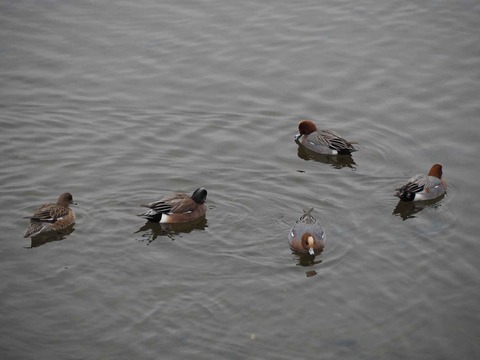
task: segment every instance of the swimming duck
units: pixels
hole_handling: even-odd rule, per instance
[[[144,213],[137,215],[152,222],[161,223],[183,223],[193,221],[205,215],[206,211],[205,203],[207,195],[207,190],[203,188],[199,188],[193,192],[191,197],[184,193],[176,193],[163,197],[161,200],[144,205],[139,205],[150,209]]]
[[[299,133],[295,137],[296,141],[310,150],[316,153],[327,155],[344,155],[349,154],[357,150],[353,146],[354,142],[350,142],[341,137],[335,132],[331,130],[318,130],[315,124],[309,120],[304,120],[299,123]]]
[[[288,235],[289,243],[292,250],[301,253],[309,253],[311,256],[319,253],[324,249],[326,234],[318,222],[311,214],[313,207],[309,210],[304,212],[304,213],[295,223]]]
[[[396,196],[405,201],[413,201],[432,200],[442,195],[446,192],[447,186],[446,182],[442,178],[442,165],[438,164],[434,164],[427,175],[422,174],[418,174],[409,179],[406,184],[396,190]]]
[[[42,233],[61,230],[74,224],[76,219],[74,211],[69,207],[70,203],[76,205],[71,194],[69,193],[65,193],[60,195],[56,203],[52,203],[46,204],[37,209],[31,217],[24,217],[30,219],[30,224],[23,237],[33,237]]]

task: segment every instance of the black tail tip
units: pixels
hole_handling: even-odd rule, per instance
[[[342,150],[338,150],[338,155],[350,155],[355,151],[357,150],[347,149],[340,149]]]
[[[405,191],[401,189],[397,189],[396,193],[395,195],[404,201],[413,201],[415,197],[415,193],[407,191]]]
[[[156,215],[152,215],[143,213],[141,214],[137,214],[137,216],[149,221],[149,222],[158,223],[160,222],[162,215],[161,213],[160,213]]]

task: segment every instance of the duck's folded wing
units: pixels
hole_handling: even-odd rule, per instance
[[[317,222],[317,221],[311,214],[313,208],[308,209],[310,210],[304,210],[304,214],[296,221],[296,223],[313,224]]]
[[[141,205],[140,206],[149,208],[154,210],[155,212],[160,213],[166,213],[164,214],[171,212],[172,208],[173,207],[169,204],[168,204],[161,200],[147,204]]]
[[[321,130],[316,134],[315,138],[324,145],[331,149],[339,151],[344,150],[353,150],[354,148],[350,142],[343,138],[338,135],[335,131],[331,130]]]
[[[31,220],[44,222],[48,222],[52,223],[65,216],[68,215],[69,209],[65,207],[51,204],[48,204],[43,206],[36,211],[31,218]]]
[[[419,192],[423,191],[427,182],[427,178],[425,175],[419,174],[420,175],[416,175],[410,179],[409,179],[407,183],[397,190],[402,190],[406,192],[418,193]]]
[[[171,202],[172,207],[171,212],[174,213],[187,213],[193,211],[197,206],[197,205],[194,200],[187,196],[186,197],[181,199],[177,199]]]
[[[150,203],[145,205],[140,205],[146,207],[147,207],[156,211],[157,212],[166,214],[170,213],[174,213],[185,212],[189,210],[182,211],[184,207],[188,206],[192,206],[191,203],[195,204],[193,200],[185,194],[180,193],[176,193],[167,196],[158,201]]]

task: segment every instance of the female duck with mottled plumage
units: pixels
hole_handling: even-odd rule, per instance
[[[335,132],[331,130],[318,130],[315,124],[309,120],[304,120],[299,123],[299,133],[295,137],[296,141],[310,150],[316,153],[326,155],[347,155],[358,150],[352,146],[356,143],[348,141],[341,137]]]
[[[409,179],[407,183],[401,187],[397,189],[395,195],[404,201],[413,201],[432,200],[442,195],[446,192],[447,186],[446,182],[442,178],[443,173],[441,164],[434,164],[427,175],[422,174],[418,174]]]
[[[46,204],[37,209],[31,217],[24,217],[30,219],[30,224],[23,237],[33,237],[45,233],[62,230],[74,224],[76,219],[74,211],[68,206],[72,204],[76,205],[71,194],[69,193],[65,193],[60,195],[56,203]]]
[[[207,195],[207,190],[203,188],[198,188],[192,195],[191,197],[184,193],[176,193],[166,196],[158,201],[139,206],[148,207],[150,209],[144,213],[137,215],[144,218],[151,222],[160,223],[184,223],[194,221],[204,216],[206,212],[206,208],[205,203]]]
[[[297,220],[288,235],[288,238],[291,249],[299,253],[309,253],[311,256],[322,252],[325,244],[326,235],[323,229],[315,218],[311,214],[313,207],[307,211],[304,210],[304,214]]]

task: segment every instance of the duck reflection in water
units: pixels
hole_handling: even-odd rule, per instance
[[[143,233],[142,238],[149,244],[155,240],[160,236],[161,237],[165,236],[170,238],[173,242],[178,235],[185,233],[189,233],[196,230],[204,230],[207,226],[207,218],[203,217],[192,222],[186,223],[173,224],[155,223],[149,221],[144,224],[135,234],[139,233]]]
[[[321,264],[323,260],[319,258],[319,259],[316,260],[316,255],[311,255],[307,253],[300,253],[292,250],[292,254],[295,258],[297,262],[296,264],[297,266],[306,267],[311,267],[315,265]],[[305,273],[307,277],[311,277],[317,275],[317,271],[313,270],[307,270]]]
[[[317,259],[316,261],[316,255],[312,255],[304,253],[300,253],[295,251],[292,251],[292,253],[295,257],[297,261],[296,265],[304,267],[307,267],[322,263],[322,259]]]
[[[59,241],[63,240],[74,231],[74,224],[73,224],[65,228],[57,231],[52,231],[38,234],[38,235],[31,237],[31,244],[30,248],[35,248],[50,242]]]
[[[353,169],[355,169],[357,165],[351,155],[329,155],[319,154],[314,152],[299,144],[298,151],[298,157],[307,161],[311,160],[331,165],[334,168],[339,169],[347,167]]]
[[[412,218],[416,218],[415,214],[420,213],[424,208],[430,208],[438,209],[441,205],[441,200],[445,197],[445,193],[439,197],[433,200],[415,201],[408,202],[400,200],[396,206],[392,214],[401,217],[403,221]]]

